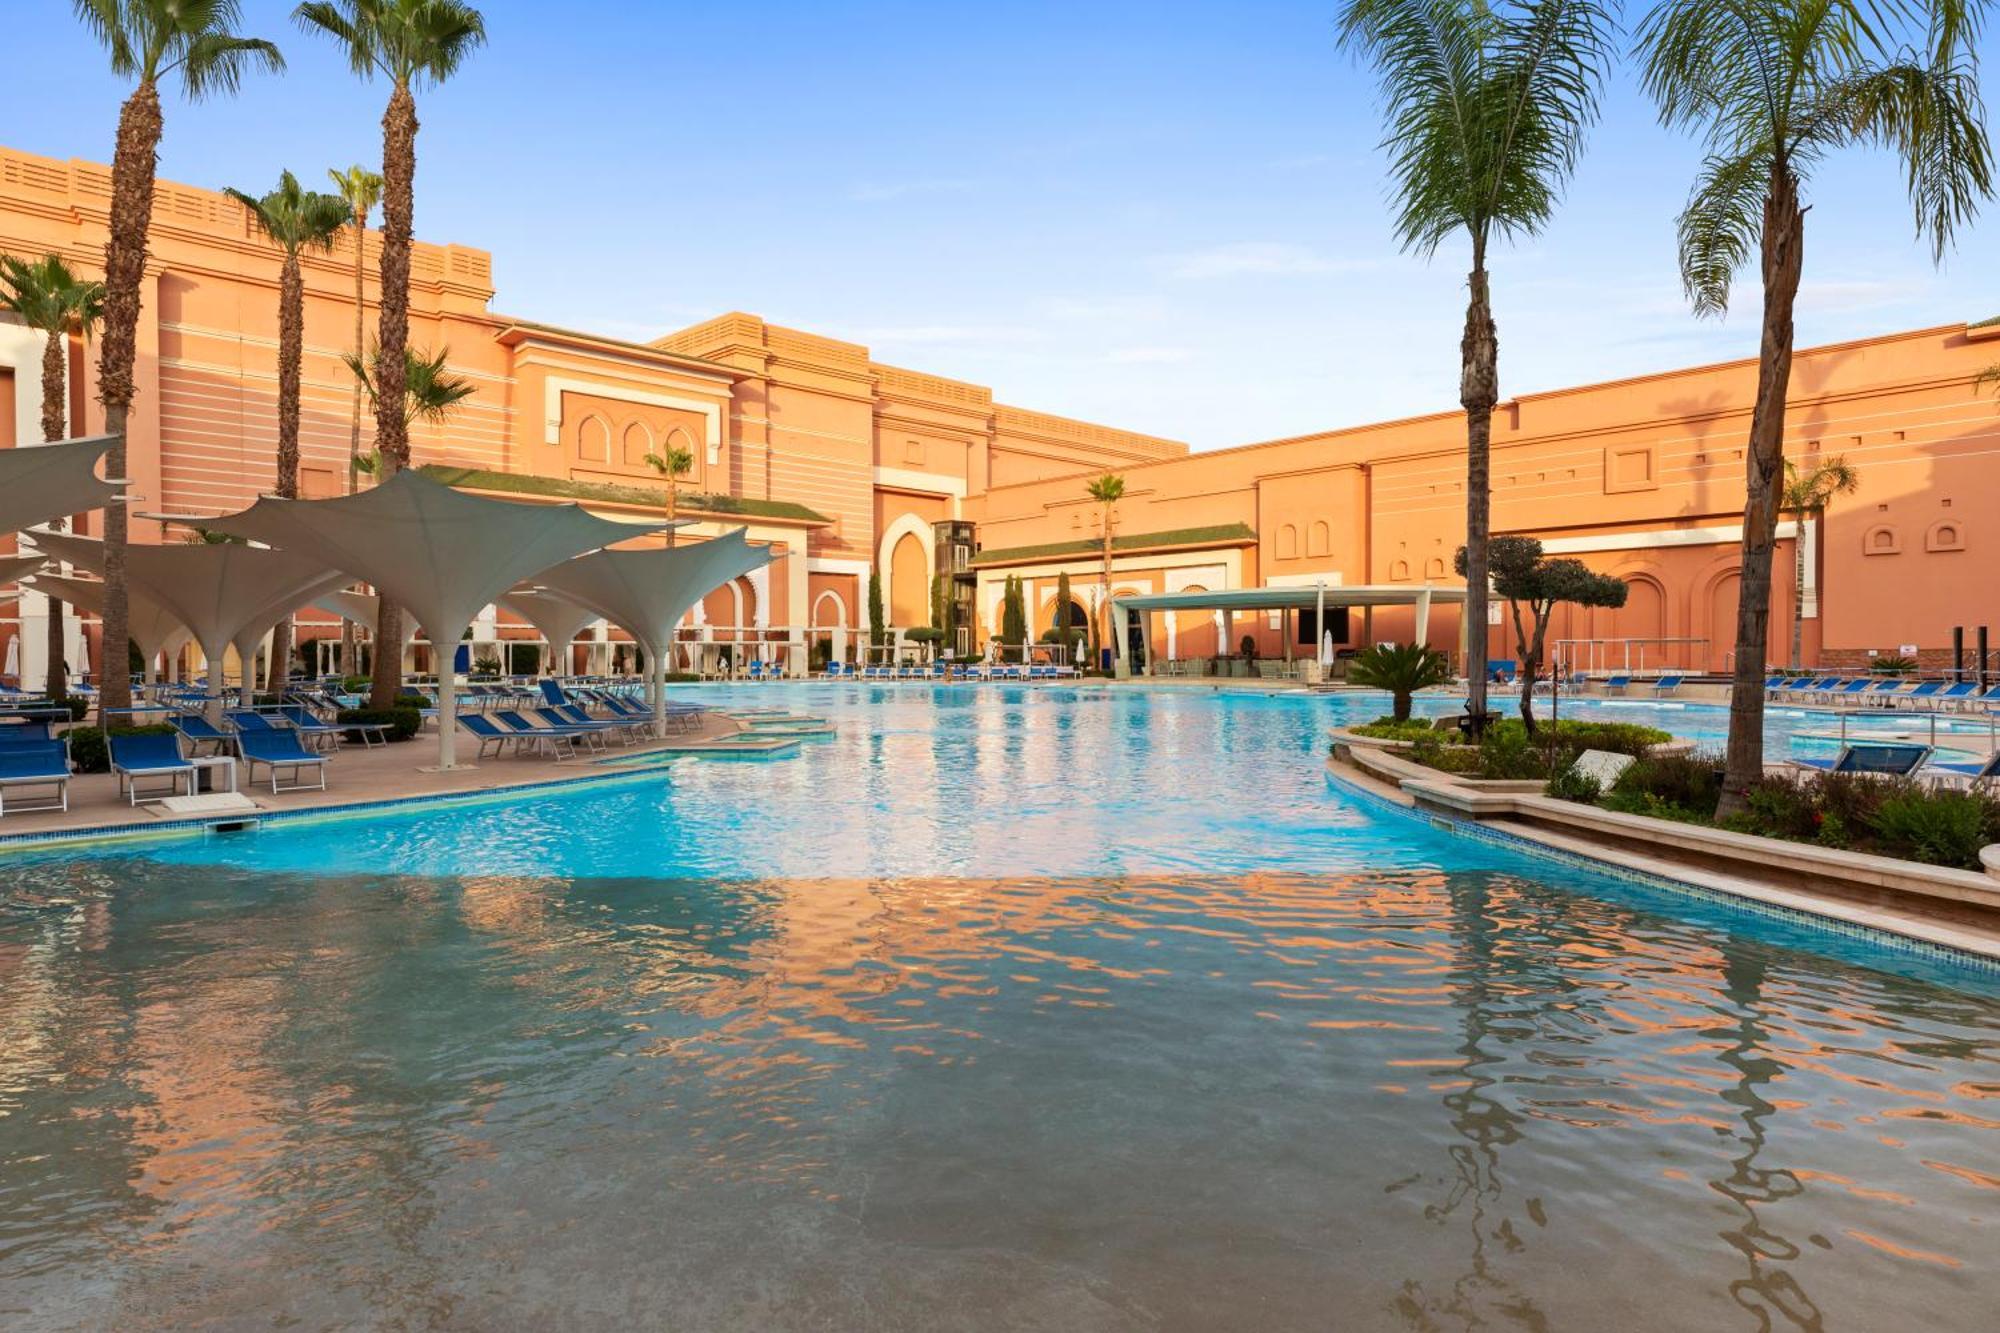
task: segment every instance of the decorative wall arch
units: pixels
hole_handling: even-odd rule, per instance
[[[1294,525],[1288,523],[1279,525],[1275,535],[1275,558],[1282,559],[1294,558],[1299,554],[1297,529]]]
[[[622,463],[629,467],[644,467],[646,456],[655,450],[652,432],[643,421],[636,419],[627,423],[620,436],[620,454]]]
[[[845,628],[848,623],[847,608],[844,600],[839,593],[831,589],[823,589],[814,600],[811,615],[811,625],[815,628]],[[833,616],[828,618],[823,609],[829,601],[833,608]]]
[[[1887,524],[1877,524],[1868,528],[1863,536],[1862,549],[1863,556],[1876,556],[1901,554],[1900,536],[1895,527]]]
[[[1309,527],[1307,541],[1307,556],[1324,557],[1330,555],[1331,540],[1329,523],[1324,520],[1314,520]]]
[[[1965,526],[1962,520],[1954,518],[1936,521],[1927,529],[1925,539],[1925,551],[1933,553],[1959,552],[1965,550]]]
[[[879,533],[875,569],[883,579],[885,612],[895,604],[893,581],[893,556],[897,543],[905,536],[915,536],[921,545],[926,559],[920,603],[927,608],[929,604],[929,583],[936,570],[935,533],[931,525],[915,514],[905,513],[892,522]],[[928,624],[929,616],[927,610],[919,624]],[[890,613],[892,623],[895,617]]]
[[[585,415],[578,423],[576,438],[576,450],[578,459],[582,461],[609,463],[612,440],[610,423],[594,412]]]

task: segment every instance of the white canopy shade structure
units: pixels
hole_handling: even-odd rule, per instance
[[[575,505],[544,505],[497,500],[461,492],[414,471],[404,469],[378,485],[353,495],[312,501],[264,497],[243,513],[201,521],[207,528],[284,546],[369,584],[410,611],[430,632],[432,642],[448,654],[480,610],[512,587],[556,563],[618,541],[641,535],[652,528],[600,518]],[[439,676],[439,769],[456,768],[455,676],[449,656],[441,658]]]
[[[42,554],[29,553],[15,556],[0,556],[0,585],[18,582],[30,576],[47,562]]]
[[[653,710],[656,734],[664,734],[665,711],[664,686],[669,652],[679,620],[711,590],[772,560],[770,548],[749,546],[742,528],[723,536],[691,545],[637,551],[600,551],[542,571],[537,581],[556,593],[592,608],[630,633],[649,658],[648,703]]]
[[[222,665],[228,646],[237,645],[242,662],[245,703],[254,701],[253,659],[256,644],[284,615],[347,580],[310,555],[236,543],[181,543],[162,545],[135,544],[127,548],[128,594],[150,598],[178,618],[192,633],[209,662],[211,701],[220,698]],[[38,530],[29,534],[46,553],[102,575],[103,544],[96,539]]]
[[[96,476],[97,464],[118,437],[103,435],[41,445],[26,445],[0,451],[0,534],[10,533],[114,503],[119,487]]]
[[[128,591],[128,632],[146,659],[146,676],[151,680],[156,656],[160,654],[172,655],[193,638],[192,633],[175,614],[142,590],[131,587]],[[32,584],[36,589],[101,616],[104,610],[104,585],[99,582],[46,573],[34,576]]]
[[[567,663],[569,647],[586,626],[602,617],[600,612],[570,599],[537,589],[516,589],[500,599],[502,605],[525,618],[541,633],[548,644],[552,660]],[[567,665],[562,671],[547,673],[567,675]]]
[[[380,599],[374,595],[347,591],[334,591],[316,598],[311,605],[341,616],[372,631],[378,622]],[[402,641],[406,647],[421,630],[415,616],[404,616],[401,622]]]

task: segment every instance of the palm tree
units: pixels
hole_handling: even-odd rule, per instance
[[[1109,603],[1112,577],[1115,517],[1113,507],[1124,495],[1125,481],[1120,475],[1108,473],[1087,483],[1087,494],[1100,505],[1101,549],[1102,560],[1099,611],[1103,626],[1101,635],[1097,640],[1095,654],[1101,659],[1102,646],[1110,641]]]
[[[294,17],[303,29],[330,37],[343,49],[355,74],[367,79],[380,74],[393,85],[382,120],[383,238],[380,260],[379,381],[374,398],[377,450],[390,474],[410,464],[404,376],[408,338],[415,143],[419,127],[413,90],[418,83],[442,84],[486,38],[481,13],[458,0],[315,0],[297,6]],[[401,688],[400,664],[379,653],[374,666],[371,707],[391,707]],[[377,643],[400,643],[402,610],[384,597],[378,611]]]
[[[104,284],[77,278],[60,256],[52,253],[37,261],[24,261],[11,256],[0,256],[0,308],[17,314],[28,327],[45,334],[42,373],[41,426],[46,443],[67,438],[67,340],[73,332],[88,338],[103,315]],[[50,594],[48,602],[46,695],[52,702],[66,696],[64,603]],[[52,525],[60,530],[65,521],[59,518]]]
[[[403,418],[441,427],[449,421],[459,403],[477,390],[474,381],[449,371],[449,346],[432,353],[420,346],[405,346],[401,379],[404,396]],[[385,373],[380,348],[373,348],[366,363],[351,354],[342,358],[371,404],[379,408],[378,397],[391,379]],[[356,470],[381,478],[399,469],[387,465],[382,450],[357,458]]]
[[[365,354],[365,238],[369,214],[380,201],[382,190],[382,177],[358,163],[343,171],[329,169],[328,175],[350,210],[354,229],[354,335],[350,352],[358,359]],[[352,395],[350,429],[350,459],[346,477],[346,492],[351,495],[355,492],[359,471],[363,389],[358,376]],[[344,671],[351,671],[356,647],[354,623],[343,616],[340,660]]]
[[[133,396],[137,332],[158,148],[163,129],[159,82],[177,74],[185,97],[194,102],[211,93],[233,94],[247,69],[282,70],[283,59],[272,43],[235,34],[240,9],[235,0],[73,0],[76,14],[106,48],[113,73],[137,81],[121,108],[112,166],[112,190],[105,267],[104,332],[100,355],[99,396],[106,409],[106,432],[116,438],[106,455],[107,476],[124,477],[127,464],[126,424]],[[101,708],[128,708],[131,702],[126,571],[127,513],[120,503],[105,505]]]
[[[1785,463],[1786,480],[1781,505],[1795,520],[1794,551],[1795,560],[1792,623],[1791,666],[1796,670],[1801,666],[1803,627],[1803,592],[1806,574],[1805,531],[1808,521],[1820,517],[1835,497],[1854,494],[1861,484],[1858,472],[1839,455],[1816,464],[1810,472],[1803,472],[1789,460]]]
[[[1644,82],[1665,125],[1700,130],[1708,153],[1677,224],[1683,284],[1697,315],[1719,315],[1727,309],[1731,281],[1755,251],[1760,261],[1764,301],[1757,389],[1746,452],[1746,491],[1730,726],[1720,817],[1736,813],[1763,772],[1763,719],[1775,529],[1784,498],[1783,439],[1804,237],[1803,187],[1812,168],[1840,148],[1888,148],[1901,160],[1919,234],[1930,238],[1935,262],[1991,189],[1992,169],[1972,47],[1983,6],[1974,0],[1814,0],[1660,0],[1644,21],[1637,41]]]
[[[277,188],[259,198],[229,187],[225,192],[244,207],[259,230],[283,251],[279,291],[277,442],[275,493],[282,498],[297,498],[300,461],[299,438],[304,309],[301,253],[307,249],[329,252],[349,216],[347,203],[337,196],[304,190],[290,171],[283,171]],[[291,622],[288,616],[276,626],[271,652],[268,687],[274,693],[282,693],[287,679],[291,648]]]
[[[646,453],[642,462],[667,480],[666,518],[671,525],[677,515],[678,479],[692,471],[694,459],[691,450],[669,445],[664,454]],[[675,545],[675,529],[670,526],[667,530],[666,540],[669,547]]]
[[[1467,648],[1468,711],[1476,725],[1486,717],[1491,414],[1499,398],[1497,328],[1492,314],[1487,257],[1494,239],[1537,235],[1549,220],[1579,157],[1585,132],[1596,119],[1618,25],[1613,5],[1584,0],[1348,0],[1340,19],[1341,43],[1373,64],[1384,106],[1399,243],[1427,260],[1447,238],[1463,232],[1470,249],[1469,295],[1461,344],[1460,398],[1467,422],[1467,589],[1463,613]]]

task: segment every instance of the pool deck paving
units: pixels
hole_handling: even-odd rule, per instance
[[[544,784],[630,779],[635,771],[657,772],[660,765],[609,763],[599,761],[639,761],[658,753],[698,759],[706,752],[742,759],[747,748],[778,758],[797,748],[796,738],[775,737],[746,747],[738,737],[755,739],[741,721],[713,711],[702,716],[694,729],[673,732],[661,742],[642,739],[629,747],[612,742],[604,752],[587,751],[562,762],[540,754],[478,759],[479,739],[461,730],[455,747],[460,766],[447,771],[436,771],[437,736],[428,730],[408,742],[368,747],[346,744],[329,756],[326,788],[272,793],[267,782],[251,785],[246,764],[236,763],[237,788],[256,809],[230,816],[217,812],[216,818],[253,819],[268,815],[391,801],[492,793]],[[16,799],[35,803],[41,793],[8,793],[6,814],[0,818],[0,836],[11,841],[24,835],[143,829],[150,821],[162,827],[184,818],[155,801],[141,801],[136,808],[120,793],[114,774],[75,774],[69,785],[69,810],[16,810]],[[147,785],[166,795],[162,782]]]

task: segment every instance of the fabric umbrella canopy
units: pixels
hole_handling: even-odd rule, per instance
[[[683,615],[711,590],[772,560],[771,549],[749,546],[742,528],[721,537],[690,545],[644,550],[595,552],[542,571],[538,581],[553,591],[595,610],[633,635],[649,657],[648,701],[653,710],[656,734],[664,734],[664,678],[674,631]]]
[[[549,646],[550,661],[565,663],[563,671],[544,671],[550,675],[567,675],[568,650],[579,633],[588,625],[601,617],[600,612],[569,599],[538,590],[517,589],[500,598],[501,604],[526,619],[542,634]]]
[[[0,450],[0,534],[11,533],[66,516],[99,508],[113,501],[118,488],[96,476],[98,462],[118,437],[106,435]]]
[[[345,619],[372,631],[378,622],[380,599],[374,595],[347,591],[335,591],[318,596],[311,605],[341,616]],[[401,623],[402,640],[405,647],[414,640],[421,628],[414,616],[403,616]]]
[[[33,553],[11,556],[0,556],[0,584],[15,583],[31,575],[46,563],[46,558],[42,555]]]
[[[176,615],[139,588],[130,588],[128,592],[128,627],[130,636],[145,657],[147,679],[152,679],[155,656],[160,654],[172,655],[193,638],[192,633]],[[102,583],[53,574],[41,574],[34,577],[32,587],[100,616],[104,610],[104,587]]]
[[[541,505],[497,500],[463,493],[412,470],[403,470],[378,485],[353,495],[315,500],[263,498],[243,513],[201,521],[209,529],[281,545],[370,584],[417,616],[439,646],[457,643],[479,610],[518,583],[559,562],[651,529],[600,518],[575,505]],[[456,732],[454,672],[439,671],[439,769],[454,769]]]
[[[209,663],[211,706],[219,704],[222,665],[228,646],[248,642],[253,646],[285,613],[346,581],[311,555],[234,543],[183,543],[163,545],[133,544],[126,549],[128,590],[150,598],[178,618],[193,634]],[[45,553],[102,575],[102,542],[73,534],[38,531],[29,534]],[[248,656],[243,659],[245,698],[255,700]]]

